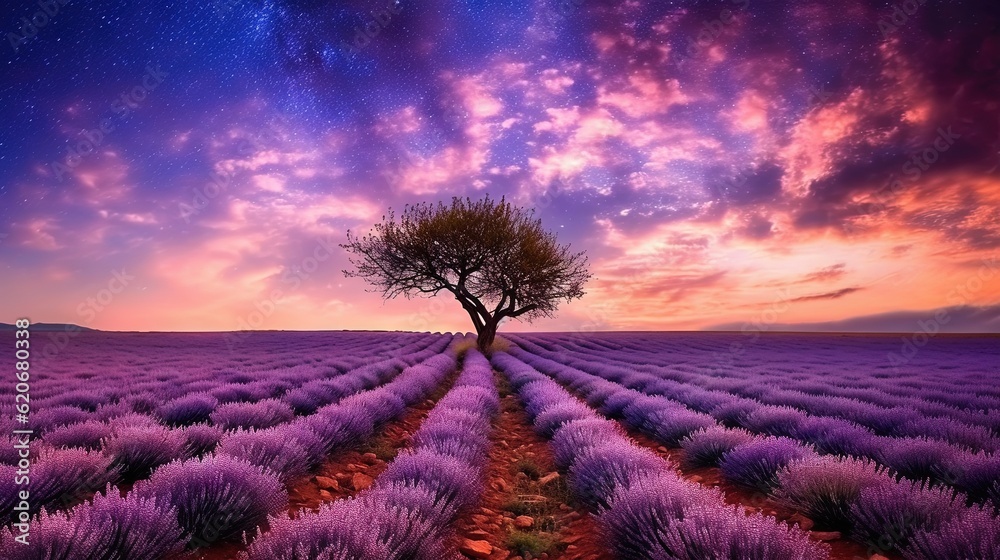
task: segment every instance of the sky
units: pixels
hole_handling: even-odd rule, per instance
[[[7,1],[0,28],[0,322],[22,317],[113,330],[360,329],[467,331],[472,327],[458,303],[444,298],[384,301],[359,279],[346,279],[345,231],[364,232],[391,207],[490,194],[531,208],[560,241],[587,252],[593,276],[582,299],[563,306],[555,318],[502,326],[510,330],[859,330],[1000,332],[1000,6],[990,1],[910,0],[906,2],[715,0],[701,2],[561,0],[304,0],[218,0],[199,2],[80,0]]]

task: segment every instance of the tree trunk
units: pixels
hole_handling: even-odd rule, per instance
[[[486,323],[478,334],[477,339],[477,344],[478,348],[484,355],[488,355],[489,350],[494,341],[497,329],[497,324],[491,320],[486,322]]]

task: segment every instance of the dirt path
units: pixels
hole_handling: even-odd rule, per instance
[[[680,469],[682,448],[666,448],[647,435],[619,420],[618,424],[636,443],[656,453],[672,463],[679,474],[689,481],[720,489],[724,492],[726,504],[742,506],[749,514],[759,512],[767,516],[774,517],[791,525],[798,523],[804,527],[809,526],[808,531],[812,540],[825,543],[831,548],[830,560],[865,560],[871,556],[867,546],[848,539],[839,534],[813,529],[811,520],[806,519],[798,512],[774,501],[769,495],[749,490],[725,480],[719,468]],[[902,556],[881,550],[879,553],[889,560],[902,560]],[[583,404],[588,404],[568,387],[554,379]]]
[[[611,559],[598,540],[596,522],[585,510],[572,502],[563,477],[556,472],[553,455],[547,441],[535,433],[521,402],[510,390],[505,380],[496,373],[502,407],[491,436],[492,445],[485,473],[486,488],[479,509],[469,515],[462,516],[454,525],[457,531],[457,546],[461,547],[465,540],[488,542],[492,551],[487,555],[478,557],[493,560],[516,559],[606,560]]]
[[[426,400],[409,408],[400,419],[387,424],[373,437],[356,449],[336,451],[329,456],[325,462],[309,474],[289,482],[289,507],[287,511],[290,517],[296,518],[304,512],[317,511],[322,504],[350,497],[370,486],[376,477],[383,472],[398,452],[408,446],[411,435],[415,432],[437,402],[450,389],[458,375],[457,371],[443,382]],[[240,552],[247,548],[241,543],[220,543],[194,552],[188,558],[200,560],[236,560]]]

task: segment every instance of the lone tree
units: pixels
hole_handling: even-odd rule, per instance
[[[340,246],[352,254],[350,261],[356,270],[344,270],[347,277],[363,277],[388,299],[402,294],[409,298],[415,295],[435,296],[443,290],[451,293],[470,316],[477,332],[479,349],[486,352],[493,343],[499,323],[506,318],[531,319],[542,316],[552,316],[560,300],[570,301],[584,295],[583,286],[590,277],[584,253],[571,253],[569,245],[559,245],[554,234],[545,231],[532,211],[513,206],[502,198],[498,202],[487,197],[482,201],[454,198],[451,203],[407,205],[398,220],[392,210],[366,236],[358,237],[348,232],[348,242]]]

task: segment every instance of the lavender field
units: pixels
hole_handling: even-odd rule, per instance
[[[918,560],[987,560],[1000,558],[1000,340],[992,336],[937,336],[900,361],[900,337],[872,335],[681,333],[507,334],[489,358],[478,352],[472,335],[362,332],[258,332],[232,347],[223,333],[180,334],[79,332],[54,356],[32,366],[29,460],[19,465],[17,440],[0,444],[0,509],[7,524],[0,534],[0,557],[14,559],[108,559],[237,558],[246,560],[503,558],[746,559],[900,558]],[[0,416],[4,435],[18,429],[12,386],[4,386]],[[31,499],[23,500],[14,481],[27,463]],[[31,546],[14,546],[20,522],[28,523]]]

